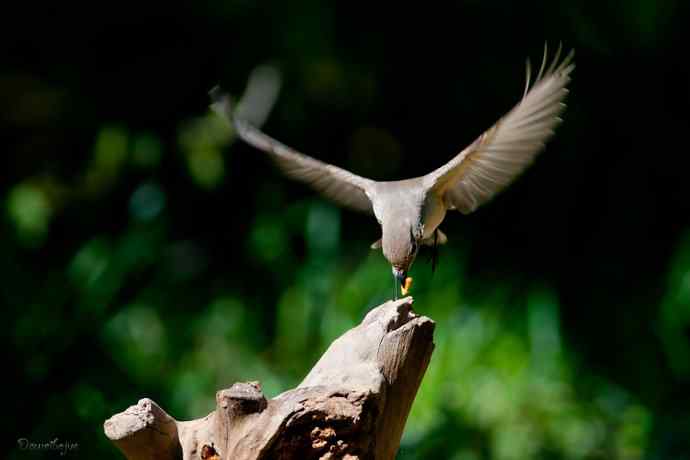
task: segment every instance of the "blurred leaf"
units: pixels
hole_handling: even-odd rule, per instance
[[[93,149],[93,155],[92,160],[86,172],[84,186],[88,194],[94,195],[102,193],[106,188],[110,187],[119,175],[128,155],[128,133],[124,128],[115,126],[105,126],[98,133]]]
[[[133,141],[131,162],[137,166],[143,168],[155,168],[160,163],[163,152],[163,147],[158,137],[151,133],[143,133],[136,136]]]
[[[32,246],[37,246],[41,244],[46,236],[49,228],[50,221],[53,215],[53,209],[46,193],[39,187],[29,182],[25,182],[14,186],[9,193],[6,204],[8,213],[15,226],[19,240],[25,244]]]
[[[106,346],[115,362],[136,381],[143,382],[152,382],[161,378],[165,373],[168,355],[167,331],[156,310],[150,306],[142,304],[132,304],[121,310],[104,325],[102,336]]]
[[[288,240],[282,220],[278,216],[265,214],[258,217],[256,222],[253,224],[250,236],[250,245],[252,253],[260,260],[264,263],[269,264],[276,262],[288,251]]]
[[[166,197],[165,193],[158,184],[152,183],[145,183],[138,187],[131,196],[130,203],[130,212],[136,219],[144,221],[153,219],[159,215],[164,209],[166,202]]]
[[[661,338],[664,344],[664,349],[669,359],[669,363],[677,374],[684,375],[690,375],[690,338],[688,334],[690,330],[690,232],[685,237],[678,246],[672,259],[667,281],[667,291],[662,301],[659,316]]]

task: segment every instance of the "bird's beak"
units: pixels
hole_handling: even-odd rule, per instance
[[[396,281],[401,288],[404,289],[405,285],[405,281],[407,277],[407,273],[404,271],[396,271],[395,273],[395,277]]]
[[[398,293],[400,289],[403,295],[407,295],[408,288],[407,290],[406,288],[407,272],[403,270],[393,267],[394,285],[394,299],[397,300],[398,298]]]

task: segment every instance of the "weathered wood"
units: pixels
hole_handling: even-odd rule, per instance
[[[395,457],[409,411],[432,354],[434,321],[413,312],[411,296],[397,301],[390,301],[370,311],[361,323],[335,340],[299,386],[267,401],[258,382],[238,383],[216,394],[216,410],[203,418],[191,421],[176,421],[150,400],[146,399],[107,420],[104,425],[105,433],[130,460],[150,459],[163,460],[182,459],[187,460],[200,459],[215,452],[224,460],[363,459],[388,460]]]
[[[138,401],[137,405],[131,406],[125,411],[112,417],[104,423],[104,429],[106,436],[115,443],[129,460],[170,459],[181,458],[181,448],[178,438],[178,426],[176,421],[163,410],[152,400],[145,398]]]

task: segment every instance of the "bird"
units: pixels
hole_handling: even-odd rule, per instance
[[[547,67],[548,48],[545,44],[541,65],[535,79],[531,81],[532,70],[529,58],[526,63],[526,81],[523,94],[518,103],[492,126],[442,166],[424,175],[404,180],[380,181],[370,179],[304,154],[279,142],[236,114],[228,94],[217,86],[209,92],[212,101],[211,108],[232,123],[237,136],[250,145],[267,154],[288,177],[307,184],[341,206],[373,215],[381,228],[381,238],[371,245],[371,249],[380,249],[390,265],[394,281],[394,298],[397,299],[399,286],[404,296],[412,280],[407,276],[421,246],[433,246],[446,244],[449,238],[439,227],[449,211],[458,211],[463,214],[470,214],[512,183],[533,161],[553,135],[556,127],[562,122],[560,116],[566,107],[564,101],[569,91],[567,87],[574,69],[574,49],[561,60],[561,44]]]

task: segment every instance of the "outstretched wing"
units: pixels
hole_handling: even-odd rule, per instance
[[[570,80],[570,74],[574,68],[572,51],[562,62],[558,63],[561,50],[560,46],[550,66],[545,69],[547,57],[546,46],[541,67],[534,83],[530,89],[530,64],[527,60],[527,80],[522,100],[509,113],[446,164],[423,178],[426,187],[444,197],[444,201],[449,209],[456,209],[467,214],[486,202],[503,189],[519,175],[542,149],[561,120],[559,115],[565,107],[563,100],[568,92],[566,86]]]
[[[310,185],[325,196],[342,205],[358,211],[373,213],[373,208],[368,194],[373,192],[375,181],[354,174],[344,169],[323,162],[301,153],[277,141],[250,124],[234,116],[229,96],[216,87],[210,93],[213,103],[212,108],[230,121],[233,125],[238,136],[251,145],[268,154],[271,158],[287,176]]]

